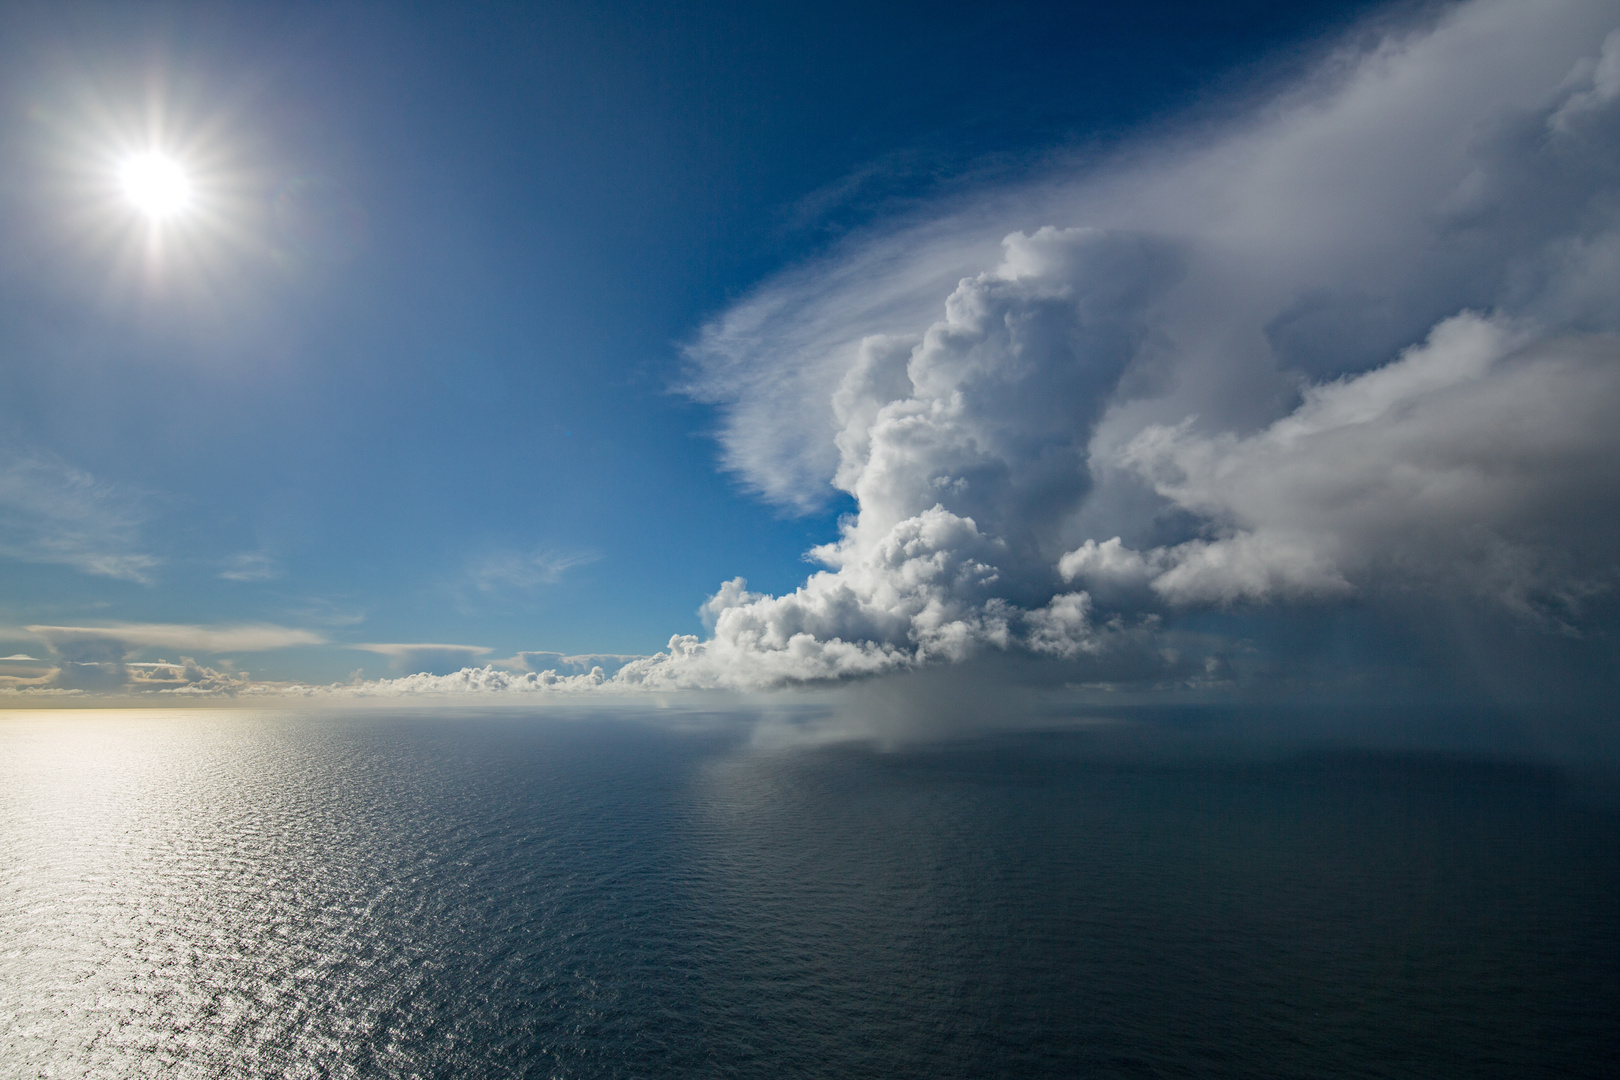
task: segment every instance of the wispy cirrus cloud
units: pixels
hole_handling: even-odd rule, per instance
[[[327,644],[328,638],[311,630],[265,623],[212,625],[151,623],[107,623],[93,626],[30,625],[25,628],[59,652],[73,648],[79,643],[109,644],[128,649],[149,647],[192,650],[209,653],[266,651],[299,646]]]
[[[469,578],[476,589],[484,594],[511,590],[531,590],[558,583],[571,570],[599,561],[601,557],[598,553],[583,551],[566,552],[543,549],[526,553],[504,552],[488,555],[475,561],[468,569]]]
[[[149,584],[152,572],[163,560],[145,550],[140,528],[150,516],[138,495],[105,482],[49,454],[37,451],[0,458],[0,557],[27,562],[68,566],[83,573]]]
[[[272,580],[283,576],[283,569],[277,560],[263,551],[249,551],[236,554],[225,561],[225,566],[217,575],[220,579],[243,582],[258,582]]]

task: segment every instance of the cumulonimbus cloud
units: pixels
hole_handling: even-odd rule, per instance
[[[1122,150],[1115,160],[966,199],[936,216],[871,234],[766,286],[708,326],[692,350],[694,394],[721,406],[726,463],[769,499],[809,508],[837,489],[857,500],[838,540],[811,553],[827,567],[790,595],[762,597],[731,581],[708,602],[709,638],[677,637],[666,653],[626,666],[617,680],[655,686],[757,686],[876,673],[1006,649],[1044,654],[1104,670],[1165,615],[1192,607],[1321,602],[1398,586],[1479,598],[1566,628],[1616,579],[1620,384],[1620,18],[1612,5],[1574,0],[1538,5],[1476,0],[1360,50],[1335,52],[1317,73],[1223,130],[1187,130]]]

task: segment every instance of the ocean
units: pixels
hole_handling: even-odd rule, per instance
[[[62,712],[0,715],[0,1073],[7,1077],[1614,1077],[1620,1069],[1620,813],[1555,768],[1465,755],[1306,749],[1213,759],[1102,754],[1088,731],[1014,732],[903,746],[759,744],[745,716],[588,713]]]

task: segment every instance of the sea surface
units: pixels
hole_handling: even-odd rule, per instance
[[[1308,751],[1248,760],[1150,760],[1098,754],[1087,732],[1004,735],[921,746],[758,746],[741,720],[520,714],[60,713],[0,716],[0,1074],[9,1077],[1609,1077],[1620,1075],[1620,815],[1551,768],[1456,756]]]

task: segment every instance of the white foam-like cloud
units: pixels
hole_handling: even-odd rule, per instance
[[[632,661],[644,659],[642,654],[590,653],[582,654],[564,654],[557,651],[522,651],[507,659],[494,662],[492,666],[522,673],[532,672],[537,673],[552,672],[564,675],[588,674],[593,668],[601,668],[610,676]]]
[[[324,685],[290,684],[254,684],[231,691],[237,697],[286,697],[340,701],[370,699],[384,700],[416,698],[479,697],[594,691],[609,687],[609,678],[600,667],[576,675],[559,675],[556,671],[516,672],[487,665],[482,667],[469,667],[443,674],[422,672],[389,679],[366,680]]]
[[[1086,443],[1124,369],[1151,338],[1151,314],[1181,270],[1175,245],[1131,231],[1047,228],[1006,237],[1001,265],[961,281],[944,304],[944,316],[915,337],[868,337],[832,397],[840,464],[834,481],[858,501],[859,513],[844,522],[840,539],[811,552],[827,568],[791,594],[775,598],[750,593],[741,579],[725,584],[704,610],[714,631],[708,641],[678,637],[667,652],[622,669],[619,681],[656,686],[752,687],[883,673],[1020,645],[1065,658],[1104,651],[1106,632],[1091,624],[1086,597],[1058,593],[1054,566],[1062,551],[1063,525],[1090,487]]]

